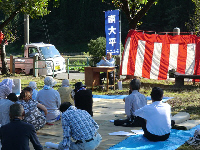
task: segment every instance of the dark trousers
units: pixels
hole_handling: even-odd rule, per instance
[[[164,141],[168,139],[170,134],[171,133],[166,134],[161,136],[152,134],[147,130],[146,125],[146,120],[140,117],[138,119],[142,128],[144,132],[144,135],[142,135],[148,139],[148,140],[156,142],[157,141]]]
[[[141,121],[139,119],[141,118],[139,117],[134,116],[129,119],[119,120],[114,120],[114,125],[117,126],[132,127],[140,127],[141,126],[139,121]]]
[[[109,81],[109,85],[113,85],[114,83],[113,74],[114,72],[113,71],[108,73]],[[100,85],[103,85],[103,78],[107,78],[107,76],[106,72],[102,73],[100,75]]]

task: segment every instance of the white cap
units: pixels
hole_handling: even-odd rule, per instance
[[[29,82],[29,87],[33,88],[31,89],[36,89],[37,87],[37,86],[36,82],[32,81]]]
[[[62,86],[70,86],[69,80],[68,79],[64,79],[63,81],[62,79]]]
[[[57,82],[52,78],[54,77],[49,76],[44,79],[44,84],[48,86],[53,87]]]

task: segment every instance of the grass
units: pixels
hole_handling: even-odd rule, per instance
[[[185,86],[179,89],[175,88],[173,88],[174,81],[170,81],[166,80],[167,81],[162,81],[146,79],[141,79],[141,87],[140,92],[147,96],[150,96],[151,89],[156,86],[161,88],[164,89],[164,96],[173,97],[175,97],[172,99],[167,101],[171,106],[172,111],[172,115],[182,111],[187,112],[189,113],[191,117],[190,118],[195,120],[199,120],[200,118],[200,91],[199,82],[192,86],[192,82],[185,82]],[[30,81],[35,81],[37,84],[38,90],[42,89],[44,85],[44,77],[38,77],[36,78],[32,76],[28,76],[21,74],[23,75],[17,75],[8,77],[6,76],[0,76],[1,77],[0,81],[1,81],[5,78],[15,78],[19,79],[20,77],[21,81],[22,89],[27,86]],[[126,81],[124,82],[123,83],[123,90],[109,90],[108,92],[99,90],[100,89],[94,89],[93,94],[96,95],[128,95],[129,85],[130,81]],[[178,150],[186,150],[200,149],[200,146],[190,146],[186,144],[185,144],[178,148]],[[70,83],[72,86],[73,89],[75,87],[73,86],[76,82],[80,81],[84,83],[84,80],[70,80]],[[61,80],[57,80],[56,79],[57,83],[54,88],[56,91],[61,85]]]

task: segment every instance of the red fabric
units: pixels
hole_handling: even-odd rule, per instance
[[[147,34],[142,32],[138,32],[134,30],[130,30],[128,34],[126,39],[125,50],[122,55],[122,64],[120,70],[121,75],[135,75],[137,71],[140,72],[140,70],[136,70],[136,63],[143,63],[140,68],[142,73],[141,76],[145,78],[151,78],[149,74],[157,76],[157,80],[163,80],[167,79],[167,74],[169,69],[170,63],[169,65],[170,53],[170,44],[178,44],[178,54],[176,63],[177,67],[176,70],[177,72],[185,74],[186,70],[187,52],[187,45],[190,44],[196,45],[195,53],[194,50],[195,56],[195,64],[193,70],[194,70],[194,74],[200,75],[200,60],[199,62],[200,56],[200,38],[194,35],[179,35],[173,36],[169,35]],[[138,45],[139,41],[141,41],[145,42],[145,44],[144,53],[140,52],[138,52]],[[157,55],[161,57],[156,60],[152,60],[154,55],[155,47],[154,46],[156,42],[158,47],[158,48],[155,53],[155,55]],[[129,52],[128,58],[127,56],[128,62],[127,64],[123,64],[125,53],[127,53],[128,50]],[[140,59],[137,58],[137,57],[139,55],[144,57]],[[156,69],[157,71],[159,67],[159,71],[158,75],[156,75]],[[126,48],[130,43],[130,49]],[[126,74],[123,74],[123,70],[125,69]],[[155,69],[155,74],[151,71]],[[173,49],[171,49],[171,53],[173,53]],[[158,55],[157,52],[162,52]],[[160,46],[161,44],[161,48],[160,50]],[[156,62],[159,61],[159,63]],[[194,60],[189,60],[192,61]]]

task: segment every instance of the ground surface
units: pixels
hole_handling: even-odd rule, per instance
[[[100,133],[102,137],[102,141],[100,145],[97,149],[98,150],[105,150],[125,139],[128,136],[112,136],[108,134],[113,132],[122,131],[131,132],[131,130],[136,129],[141,129],[140,127],[130,128],[132,127],[127,127],[113,126],[115,125],[109,121],[111,120],[125,118],[124,107],[124,102],[120,99],[94,99],[94,103],[93,107],[94,115],[93,117],[95,121],[99,124],[99,128],[98,132]],[[45,142],[49,142],[58,143],[62,140],[62,130],[61,121],[57,121],[54,126],[47,125],[43,128],[38,131],[37,132],[40,141],[43,146],[45,146]],[[33,149],[32,144],[29,145],[31,145],[31,149]],[[45,150],[49,150],[49,148],[45,148]]]

